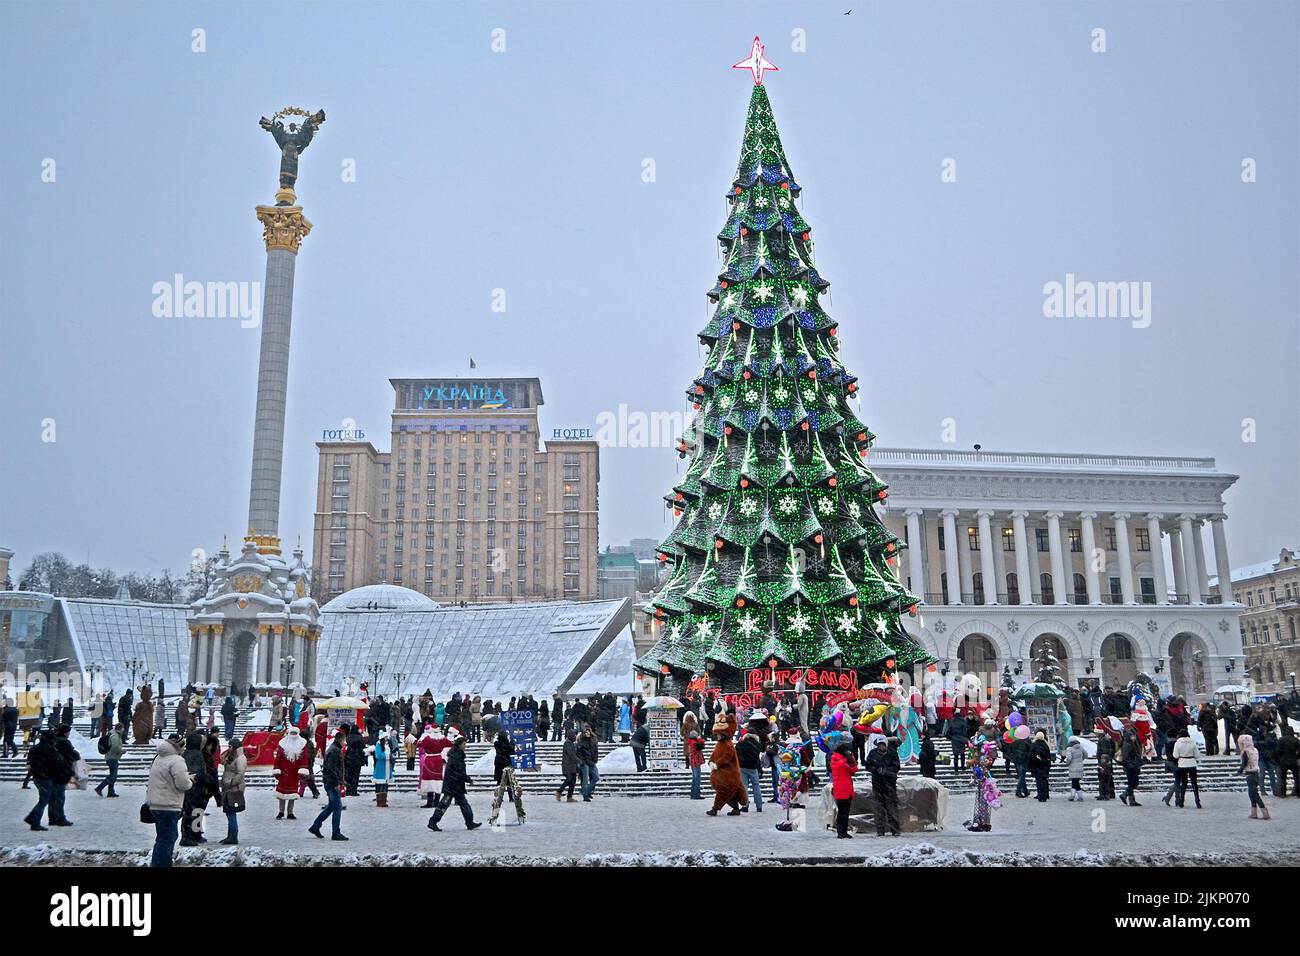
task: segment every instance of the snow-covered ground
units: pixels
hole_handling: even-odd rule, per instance
[[[810,830],[784,834],[773,829],[783,814],[774,804],[736,818],[705,816],[708,802],[669,797],[603,797],[598,789],[593,803],[557,803],[550,793],[526,792],[527,824],[516,826],[511,808],[503,808],[503,826],[467,831],[454,805],[437,835],[424,828],[429,815],[414,794],[395,794],[388,809],[378,809],[366,797],[348,799],[342,825],[351,842],[318,841],[305,832],[319,803],[309,798],[298,803],[298,821],[276,821],[273,794],[250,790],[248,811],[240,815],[241,845],[232,849],[215,844],[225,834],[225,817],[211,810],[206,818],[212,845],[176,851],[179,865],[348,864],[362,861],[442,864],[452,862],[636,865],[748,865],[779,857],[793,863],[832,860],[900,865],[1172,865],[1267,864],[1300,865],[1300,799],[1269,799],[1273,821],[1248,820],[1248,800],[1240,793],[1207,793],[1204,810],[1164,808],[1158,794],[1144,791],[1140,808],[1098,802],[1071,803],[1057,796],[1045,804],[1004,796],[1004,809],[994,812],[992,834],[971,834],[960,827],[971,811],[971,797],[953,797],[944,831],[881,839],[860,835],[852,840],[837,840],[816,821],[816,809],[809,809]],[[20,821],[36,794],[0,783],[0,867],[33,864],[142,865],[147,861],[154,830],[137,822],[143,788],[123,788],[121,799],[109,801],[86,791],[69,791],[66,805],[74,827],[35,833]],[[486,822],[491,800],[477,794],[470,796],[477,820]]]

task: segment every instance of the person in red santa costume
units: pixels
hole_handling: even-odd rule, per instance
[[[328,718],[325,714],[318,714],[315,718],[315,728],[314,732],[316,747],[316,753],[323,760],[324,755],[330,741]]]
[[[274,770],[277,779],[276,790],[279,807],[276,819],[296,819],[293,811],[295,802],[299,795],[300,779],[308,776],[306,741],[301,735],[297,726],[290,726],[285,736],[279,743],[275,757]]]
[[[1146,700],[1138,696],[1133,704],[1131,715],[1132,724],[1137,734],[1145,755],[1149,757],[1154,756],[1154,747],[1152,740],[1153,723]]]
[[[425,796],[424,808],[433,808],[442,788],[444,764],[444,752],[453,746],[456,738],[461,736],[455,727],[450,727],[446,736],[431,721],[425,725],[424,730],[416,745],[419,761],[419,793]]]

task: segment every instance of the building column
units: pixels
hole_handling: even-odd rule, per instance
[[[1163,539],[1160,522],[1164,515],[1150,512],[1147,516],[1149,541],[1152,558],[1154,579],[1157,604],[1167,604],[1169,600],[1168,595],[1168,586],[1165,572]]]
[[[1061,605],[1069,603],[1069,592],[1072,588],[1072,581],[1066,581],[1065,564],[1062,546],[1061,528],[1060,523],[1063,513],[1058,511],[1052,511],[1046,513],[1049,523],[1049,544],[1055,603]]]
[[[1031,576],[1027,535],[1025,520],[1029,514],[1025,511],[1012,511],[1016,569],[1019,587],[1019,604],[1026,605],[1033,603],[1033,589],[1036,583]]]
[[[1223,603],[1232,603],[1234,599],[1231,580],[1231,569],[1228,556],[1223,522],[1227,519],[1225,515],[1218,515],[1211,518],[1212,530],[1220,596]]]
[[[974,604],[973,572],[974,556],[970,549],[970,535],[964,521],[960,519],[959,513],[958,538],[958,561],[961,579],[960,584],[962,593],[971,597]]]
[[[925,599],[926,583],[924,576],[922,557],[922,547],[924,543],[922,518],[923,510],[911,508],[906,510],[909,566],[909,572],[911,580],[911,590],[923,600]]]
[[[189,657],[187,671],[187,683],[192,684],[198,682],[196,677],[199,658],[199,637],[200,629],[198,625],[192,625],[189,630],[190,641],[189,646]]]
[[[271,633],[269,625],[259,625],[257,643],[258,649],[257,684],[265,686],[270,683]]]
[[[1182,538],[1181,531],[1174,529],[1170,529],[1170,538],[1171,562],[1173,568],[1174,580],[1175,603],[1185,600],[1188,593],[1186,580]]]
[[[991,522],[992,512],[983,508],[976,513],[980,543],[981,569],[984,585],[984,605],[998,604],[998,581],[994,558]]]
[[[271,663],[273,676],[272,681],[276,683],[281,683],[281,666],[280,661],[283,655],[283,635],[284,629],[283,625],[272,625],[271,630],[273,637],[273,649]]]
[[[301,676],[304,665],[305,646],[304,631],[301,626],[290,626],[290,654],[294,659],[294,663],[290,671],[288,683],[291,684],[301,682]]]
[[[219,683],[223,682],[222,665],[222,643],[223,629],[219,624],[212,627],[210,661],[207,683]]]
[[[210,646],[210,626],[205,626],[200,632],[197,647],[197,662],[195,684],[205,684],[208,680],[208,665]]]
[[[1202,596],[1199,570],[1197,564],[1193,518],[1191,514],[1185,513],[1179,516],[1180,526],[1180,535],[1185,569],[1184,573],[1189,597],[1189,603],[1196,604],[1202,603]]]
[[[1122,601],[1127,605],[1136,604],[1135,595],[1134,580],[1127,522],[1131,514],[1124,512],[1119,512],[1112,515],[1115,525],[1115,534],[1117,542],[1119,567],[1121,582]]]
[[[1198,586],[1203,600],[1207,599],[1209,594],[1208,572],[1203,539],[1204,519],[1198,519],[1193,522],[1193,532],[1194,550],[1196,561]]]
[[[1096,566],[1096,542],[1093,520],[1098,515],[1093,512],[1081,512],[1082,544],[1084,555],[1086,591],[1089,605],[1101,604],[1099,570]]]
[[[951,509],[946,509],[941,512],[945,542],[945,570],[948,588],[948,603],[953,606],[962,604],[961,593],[961,580],[958,565],[958,556],[957,552],[958,540],[955,520],[957,512]]]

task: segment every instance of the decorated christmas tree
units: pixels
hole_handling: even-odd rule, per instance
[[[1035,657],[1034,664],[1037,684],[1051,685],[1062,691],[1066,685],[1059,659],[1050,640],[1042,640]]]
[[[738,689],[744,671],[776,660],[783,666],[839,665],[861,669],[866,681],[929,658],[904,630],[902,616],[917,613],[919,601],[900,584],[898,567],[905,544],[886,527],[875,510],[888,491],[867,464],[874,436],[858,415],[858,380],[839,362],[839,326],[822,307],[821,298],[829,284],[816,269],[812,231],[797,207],[802,188],[791,171],[762,79],[771,66],[757,37],[750,58],[736,66],[752,70],[754,81],[737,172],[727,195],[730,210],[719,237],[725,263],[708,297],[715,307],[708,325],[697,334],[709,357],[687,392],[696,416],[676,447],[690,465],[665,501],[678,520],[658,549],[660,560],[671,564],[671,575],[652,603],[659,640],[636,665],[643,672],[660,673],[679,686],[708,672],[723,689]]]

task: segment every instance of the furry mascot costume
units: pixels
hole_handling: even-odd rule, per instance
[[[735,747],[732,741],[736,728],[733,715],[721,714],[715,722],[713,733],[717,741],[709,758],[711,770],[710,784],[715,793],[714,806],[705,813],[716,817],[723,805],[732,806],[728,816],[737,816],[741,814],[740,805],[743,788]]]

